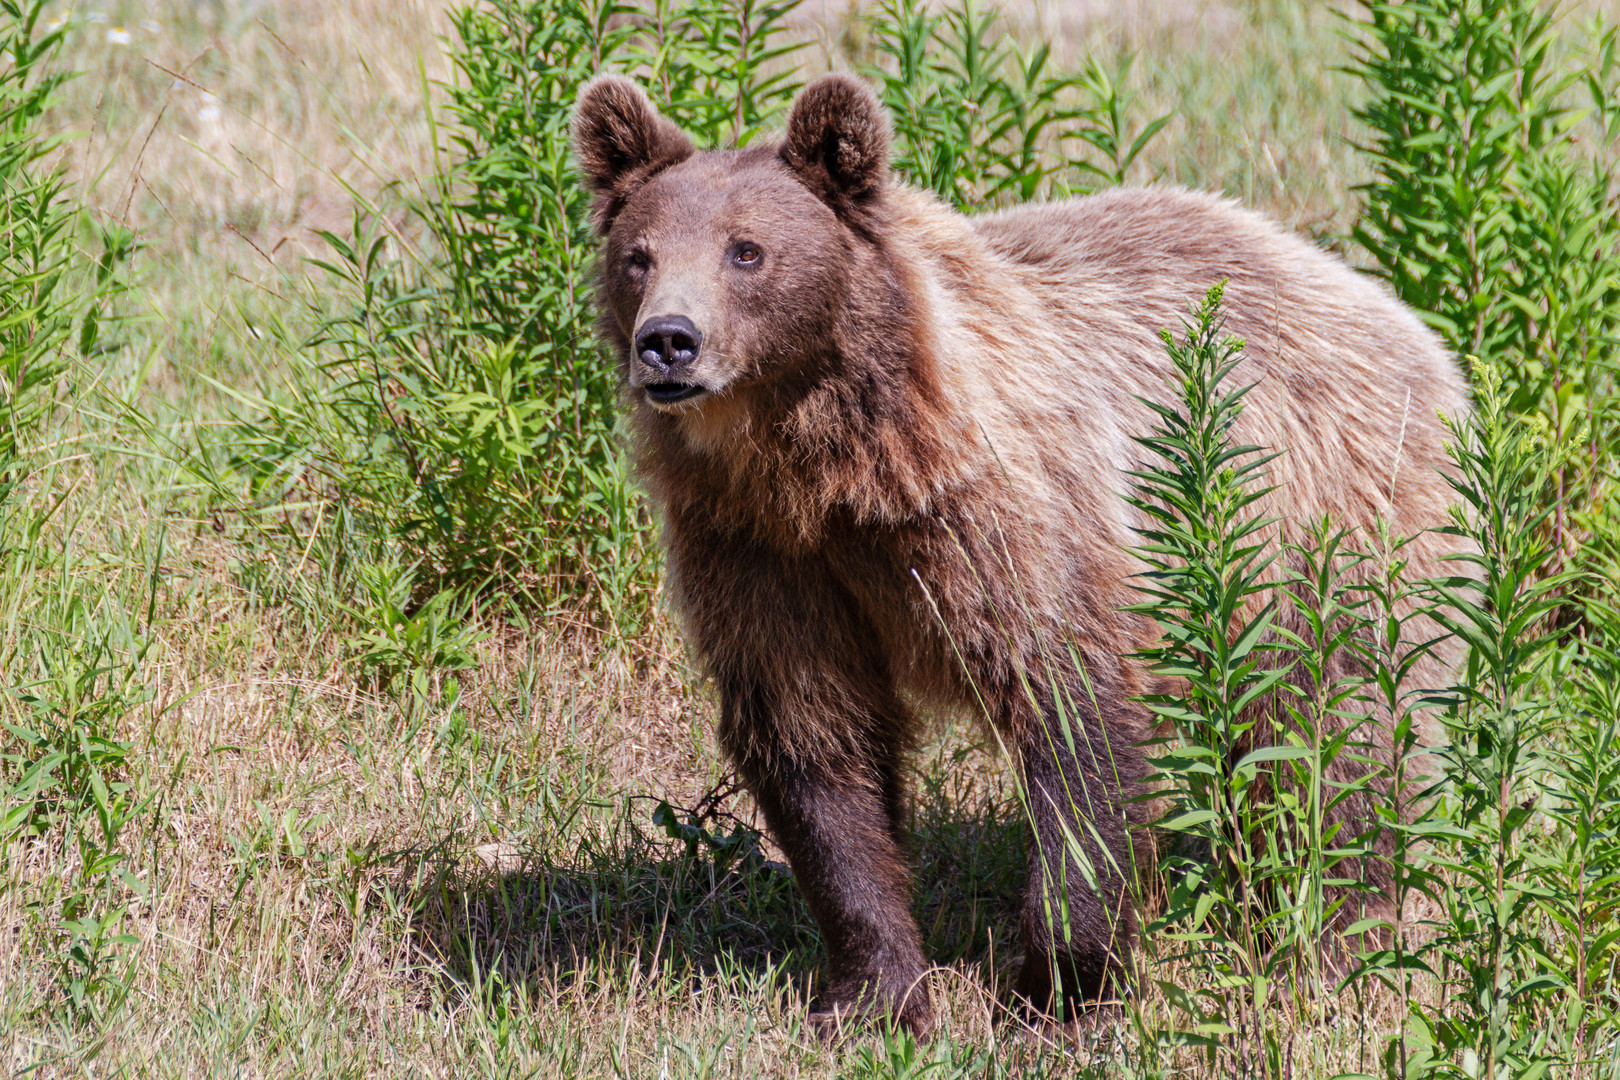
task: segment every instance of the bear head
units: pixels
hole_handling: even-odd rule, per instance
[[[781,144],[697,153],[689,139],[657,110],[638,85],[621,76],[604,74],[583,85],[574,113],[573,138],[581,172],[593,196],[592,219],[603,240],[600,258],[601,327],[618,348],[629,395],[659,413],[691,414],[712,400],[795,379],[832,352],[859,245],[872,239],[888,177],[889,124],[879,101],[863,83],[844,75],[816,79],[795,99]]]

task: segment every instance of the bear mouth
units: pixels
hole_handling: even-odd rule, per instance
[[[645,390],[648,398],[652,403],[660,405],[674,404],[691,399],[705,392],[705,388],[700,385],[669,382],[647,384]]]

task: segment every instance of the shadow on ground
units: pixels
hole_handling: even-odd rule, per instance
[[[642,976],[698,979],[713,974],[743,974],[783,981],[809,996],[826,960],[818,932],[787,866],[771,859],[763,838],[731,821],[679,840],[668,835],[668,814],[655,820],[655,800],[631,799],[606,840],[581,840],[571,858],[556,861],[511,851],[507,866],[467,874],[447,873],[421,906],[417,943],[460,980],[482,981],[495,971],[507,985],[551,985],[640,967]],[[1004,973],[1018,960],[1017,923],[1028,833],[1014,803],[926,774],[921,777],[913,802],[911,863],[914,869],[914,910],[933,962],[981,964],[984,971]]]

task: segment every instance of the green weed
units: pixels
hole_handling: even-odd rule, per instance
[[[863,49],[871,54],[870,70],[879,79],[897,138],[892,167],[908,181],[964,209],[1086,192],[1123,183],[1133,163],[1171,117],[1162,115],[1133,131],[1132,99],[1123,87],[1131,69],[1128,59],[1114,72],[1091,59],[1079,74],[1054,70],[1049,44],[1021,46],[1000,28],[1002,12],[969,0],[933,11],[914,0],[885,0],[866,19]]]
[[[1620,330],[1620,286],[1610,269],[1620,249],[1620,204],[1614,197],[1613,119],[1615,38],[1599,24],[1587,32],[1576,59],[1563,60],[1557,8],[1528,1],[1425,0],[1411,3],[1367,2],[1365,24],[1352,24],[1356,48],[1350,71],[1371,93],[1357,114],[1368,131],[1363,149],[1374,169],[1354,236],[1398,294],[1429,320],[1458,352],[1491,358],[1500,370],[1507,410],[1544,415],[1562,452],[1549,476],[1548,521],[1559,563],[1571,559],[1587,534],[1611,528],[1593,520],[1607,513],[1615,470],[1615,367]]]

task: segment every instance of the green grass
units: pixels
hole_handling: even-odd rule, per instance
[[[952,1043],[922,1050],[871,1034],[828,1048],[801,1026],[822,959],[815,928],[772,847],[691,853],[652,821],[661,800],[689,812],[726,782],[711,731],[715,709],[666,615],[638,583],[650,622],[633,637],[609,632],[587,604],[524,609],[481,598],[460,618],[408,628],[338,557],[347,523],[314,494],[254,523],[213,501],[204,462],[220,463],[244,394],[274,392],[296,368],[288,346],[315,327],[327,279],[302,260],[324,248],[311,229],[345,230],[354,203],[377,209],[397,251],[426,242],[402,208],[435,164],[423,99],[448,70],[434,35],[449,25],[427,0],[218,2],[175,10],[117,3],[67,32],[62,63],[86,72],[63,89],[51,126],[85,133],[59,153],[78,198],[140,237],[111,352],[76,366],[61,388],[65,405],[28,448],[35,468],[1,512],[0,721],[94,732],[104,743],[55,742],[79,778],[52,790],[53,825],[0,846],[0,1071],[29,1076],[820,1077],[1129,1075],[1131,1027],[1103,1024],[1067,1039],[1006,1023],[997,993],[1018,958],[1014,920],[1027,840],[1010,777],[968,720],[948,717],[916,762],[916,901]],[[1357,103],[1338,17],[1320,6],[1255,0],[1227,5],[1190,3],[1086,20],[1048,8],[1056,61],[1133,55],[1138,116],[1175,115],[1129,174],[1227,192],[1316,237],[1347,234],[1368,169],[1348,144]],[[1294,1076],[1374,1070],[1377,1047],[1399,1025],[1395,1001],[1368,991],[1288,1034]],[[797,15],[807,71],[866,48],[858,9],[835,4]],[[755,818],[747,798],[729,796],[701,826],[713,838]],[[1151,993],[1139,1004],[1148,1020],[1172,1017],[1173,1004]],[[18,757],[0,766],[6,786],[22,775]]]

